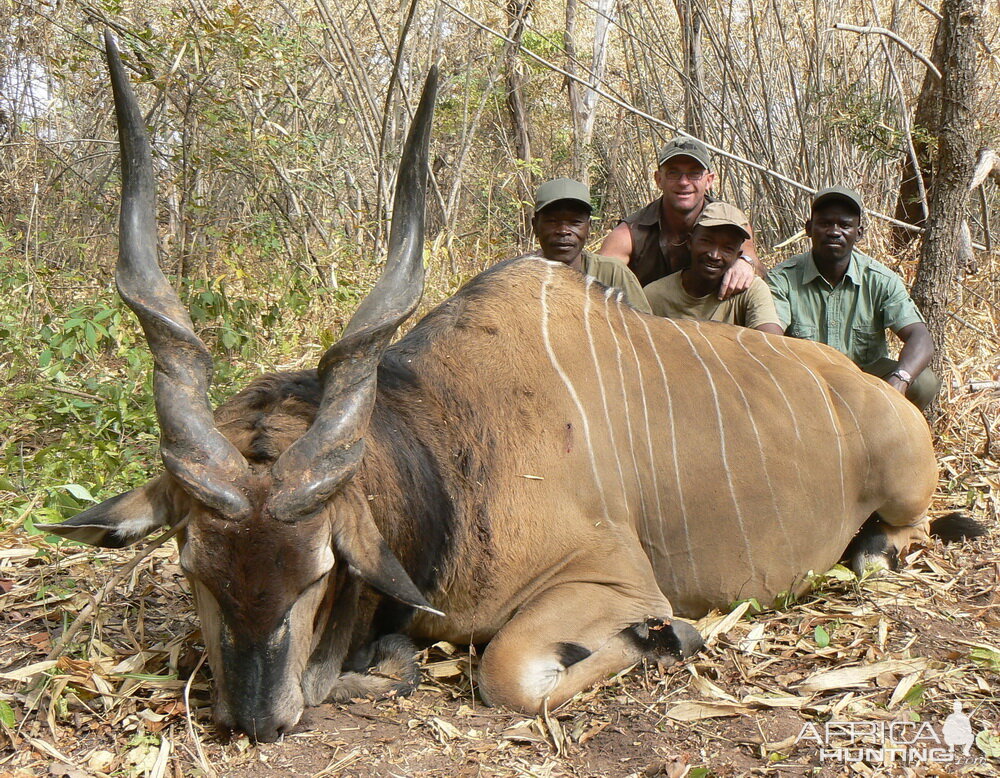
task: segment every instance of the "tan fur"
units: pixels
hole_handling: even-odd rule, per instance
[[[256,515],[247,524],[227,524],[194,509],[189,527],[186,571],[215,598],[198,595],[204,628],[222,630],[219,609],[249,637],[266,636],[290,607],[296,613],[294,647],[273,716],[281,731],[299,718],[303,701],[387,693],[393,681],[341,671],[347,658],[373,638],[372,621],[381,601],[345,570],[346,542],[369,564],[378,565],[380,534],[409,572],[431,582],[426,598],[446,616],[418,613],[406,629],[416,638],[487,645],[479,680],[488,701],[532,712],[567,699],[584,687],[662,648],[632,638],[632,625],[697,615],[748,596],[763,602],[804,587],[809,574],[830,568],[865,519],[875,512],[902,534],[921,525],[936,482],[936,465],[925,420],[895,391],[825,346],[723,325],[670,321],[640,314],[569,268],[530,258],[492,271],[440,306],[383,357],[379,390],[358,473],[320,514],[304,522],[287,523]],[[256,478],[254,505],[265,503],[273,461],[313,422],[318,396],[315,373],[263,377],[217,410],[217,425],[248,459]],[[322,549],[333,547],[338,558],[332,570],[323,563]],[[223,723],[231,720],[224,686],[219,705]],[[223,660],[207,635],[213,668]],[[298,682],[305,697],[287,691]],[[309,587],[322,578],[321,595]]]

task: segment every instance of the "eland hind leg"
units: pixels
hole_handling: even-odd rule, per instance
[[[947,543],[973,539],[987,533],[982,524],[959,512],[954,512],[933,520],[924,518],[914,524],[895,526],[883,521],[879,513],[872,514],[855,536],[845,551],[843,559],[859,577],[869,571],[878,570],[897,570],[899,563],[899,558],[912,543],[925,539],[929,536],[936,537]]]

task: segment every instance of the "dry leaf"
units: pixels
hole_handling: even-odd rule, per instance
[[[58,660],[44,660],[26,666],[17,670],[0,674],[0,679],[20,682],[28,679],[39,673],[46,671],[53,668],[57,665]]]
[[[425,664],[424,668],[432,678],[444,678],[457,676],[462,674],[464,668],[468,663],[466,659],[462,658],[457,658]]]
[[[733,716],[750,713],[752,709],[742,704],[725,702],[697,701],[686,701],[678,704],[669,709],[665,714],[668,718],[678,721],[688,722],[706,719]]]
[[[707,646],[713,643],[718,637],[727,633],[735,626],[751,606],[750,601],[745,601],[728,614],[720,618],[706,617],[699,621],[696,625],[702,635]]]
[[[868,681],[882,674],[889,673],[896,675],[921,671],[927,667],[928,660],[923,658],[901,660],[889,660],[866,665],[842,668],[813,674],[798,686],[805,693],[815,693],[835,689],[847,688],[865,685]]]
[[[449,740],[456,739],[464,739],[465,736],[451,723],[438,717],[433,717],[428,721],[437,738],[441,743],[445,743]]]
[[[750,631],[739,643],[739,647],[740,651],[746,654],[750,654],[756,650],[765,633],[765,624],[762,621],[753,627]]]
[[[754,705],[773,708],[801,708],[809,702],[809,698],[791,695],[787,696],[775,696],[755,695],[751,694],[744,697],[741,702],[746,705]]]
[[[508,741],[518,743],[529,743],[538,744],[546,742],[544,737],[538,733],[534,726],[534,722],[523,722],[502,731],[501,738]]]
[[[711,697],[728,702],[739,704],[739,702],[736,698],[723,690],[707,678],[693,674],[691,686],[703,696]]]

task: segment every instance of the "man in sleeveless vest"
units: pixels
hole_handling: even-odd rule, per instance
[[[644,286],[662,277],[689,267],[691,263],[689,244],[690,235],[705,205],[713,199],[708,193],[715,179],[707,146],[695,139],[679,135],[660,149],[654,180],[661,193],[660,197],[625,218],[606,237],[599,250],[602,255],[625,262]],[[726,299],[749,288],[755,276],[765,277],[766,271],[757,258],[752,236],[743,243],[739,258],[727,271],[719,290],[719,299]]]

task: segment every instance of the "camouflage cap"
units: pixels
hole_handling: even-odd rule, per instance
[[[679,156],[688,156],[700,163],[707,170],[711,170],[711,160],[709,152],[705,144],[698,140],[683,136],[678,136],[671,140],[662,147],[657,157],[657,165],[661,166],[670,159]]]
[[[740,231],[746,240],[751,237],[749,221],[744,212],[735,206],[728,203],[715,201],[706,204],[695,224],[696,226],[711,227],[729,226],[734,227]]]
[[[534,210],[536,214],[553,203],[564,200],[574,201],[585,206],[588,211],[592,210],[589,187],[577,181],[567,178],[560,178],[541,184],[536,191]]]
[[[859,215],[863,213],[864,208],[862,198],[855,190],[841,186],[833,186],[822,189],[813,197],[811,209],[814,211],[823,203],[833,200],[837,200],[846,201],[858,211]]]

